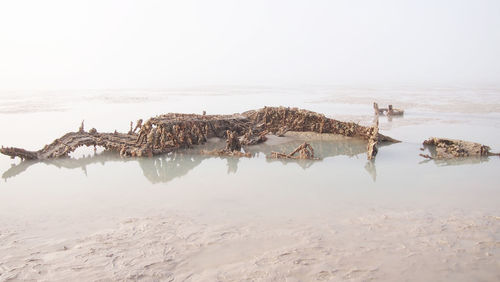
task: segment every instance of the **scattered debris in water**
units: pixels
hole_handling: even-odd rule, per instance
[[[226,156],[247,157],[251,157],[251,153],[247,153],[241,152],[242,146],[241,142],[240,141],[235,133],[227,129],[226,134],[226,147],[223,149],[217,150],[219,149],[211,150],[212,151],[203,150],[202,149],[201,154],[218,156]]]
[[[297,147],[295,150],[288,154],[277,152],[271,152],[271,154],[267,156],[268,158],[279,159],[305,159],[320,160],[314,156],[314,150],[310,144],[305,142],[304,143]]]
[[[374,110],[376,115],[380,115],[378,114],[384,115],[384,114],[388,116],[400,116],[404,115],[404,110],[400,109],[393,108],[393,105],[388,105],[388,108],[379,108],[377,103],[374,103]]]
[[[429,150],[430,154],[418,154],[424,158],[433,159],[449,159],[453,158],[474,157],[497,155],[500,155],[495,153],[490,152],[490,147],[478,143],[460,140],[451,139],[443,138],[438,138],[432,137],[423,142],[424,148]]]

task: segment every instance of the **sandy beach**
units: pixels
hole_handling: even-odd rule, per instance
[[[96,281],[136,280],[151,281],[372,281],[400,281],[403,275],[406,281],[494,281],[499,279],[499,217],[483,213],[473,214],[456,211],[445,214],[438,214],[428,211],[401,211],[374,209],[359,212],[355,215],[339,214],[334,219],[326,220],[321,218],[286,219],[269,221],[256,218],[245,222],[236,222],[223,217],[214,220],[172,212],[152,217],[130,218],[119,222],[108,229],[93,232],[89,231],[71,239],[53,237],[48,233],[46,238],[29,238],[21,226],[4,227],[0,236],[2,243],[0,268],[2,281],[28,280],[47,281],[62,281],[73,280]]]
[[[412,102],[427,93],[423,90],[420,95],[394,100],[407,106],[404,117],[390,120],[382,116],[380,123],[382,132],[404,142],[380,147],[375,163],[366,161],[366,145],[364,141],[340,136],[290,132],[283,137],[269,136],[268,142],[250,148],[253,158],[215,157],[198,154],[202,147],[150,158],[125,158],[90,148],[79,149],[68,159],[58,159],[41,162],[12,160],[0,157],[0,170],[3,180],[0,186],[0,281],[117,281],[130,280],[153,281],[477,281],[497,281],[500,277],[500,211],[497,204],[500,194],[495,176],[500,166],[500,157],[472,158],[446,161],[426,160],[419,156],[421,141],[430,136],[439,134],[470,140],[489,144],[494,152],[500,150],[495,96],[488,96],[493,113],[460,111],[468,96],[446,102],[450,110],[425,109]],[[35,149],[64,133],[76,129],[72,116],[84,116],[89,124],[103,130],[126,130],[132,108],[139,117],[183,107],[194,100],[201,100],[210,112],[219,111],[221,101],[258,100],[271,104],[280,102],[280,95],[266,99],[248,89],[240,94],[216,96],[189,95],[120,93],[134,98],[109,101],[88,98],[99,93],[79,93],[70,101],[55,92],[53,105],[63,110],[44,108],[22,112],[24,103],[32,104],[36,97],[6,99],[9,110],[1,112],[0,126],[6,129],[5,143]],[[356,96],[343,107],[336,101],[324,102],[326,96],[321,92],[316,96],[296,94],[290,96],[297,106],[321,110],[329,116],[371,124],[370,103],[362,104]],[[321,160],[272,160],[265,157],[272,151],[288,152],[307,139]],[[202,148],[210,149],[224,147],[224,140],[212,139]],[[103,119],[110,110],[116,114],[112,119]],[[185,108],[183,112],[194,112],[198,109]]]

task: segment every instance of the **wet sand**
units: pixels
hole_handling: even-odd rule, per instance
[[[71,159],[21,163],[0,155],[0,172],[4,181],[0,185],[0,281],[32,280],[51,281],[81,280],[88,281],[144,280],[149,281],[365,281],[498,281],[500,277],[500,190],[496,181],[500,162],[498,157],[445,161],[428,161],[418,156],[421,141],[432,135],[466,139],[490,145],[494,151],[500,151],[499,121],[495,107],[488,113],[462,111],[462,102],[453,105],[453,99],[442,99],[443,108],[422,111],[412,107],[426,92],[419,96],[402,96],[397,99],[407,102],[407,114],[401,119],[381,119],[382,132],[405,142],[381,147],[375,163],[366,161],[366,144],[362,141],[332,136],[307,135],[321,161],[287,161],[266,159],[264,155],[272,151],[289,151],[302,142],[304,137],[291,134],[284,138],[271,137],[268,143],[251,148],[253,159],[215,158],[200,155],[194,150],[152,158],[124,159],[105,153],[81,150]],[[260,103],[271,105],[289,97],[290,105],[321,111],[330,116],[370,123],[370,101],[361,107],[357,95],[344,107],[323,92],[313,97],[291,91],[267,98],[266,89],[244,91],[238,95],[216,89],[209,97],[204,94],[175,95],[123,93],[128,99],[116,99],[116,93],[108,93],[107,99],[97,99],[99,93],[73,93],[72,101],[83,101],[75,104],[56,93],[51,107],[21,112],[23,102],[17,100],[0,109],[0,126],[5,129],[2,144],[36,149],[67,131],[76,130],[81,119],[101,131],[128,130],[128,120],[147,117],[169,111],[200,112],[199,107],[214,113],[232,113],[234,109],[220,109],[222,101],[228,100],[236,105],[234,112],[246,110],[240,101],[249,101],[245,106],[258,107],[255,96],[262,98]],[[495,104],[498,96],[484,95],[474,100],[478,104]],[[224,143],[212,139],[207,146],[217,148]],[[456,96],[454,100],[467,101],[473,99]],[[32,98],[26,98],[28,105],[35,105]],[[362,91],[360,97],[371,96]],[[382,101],[391,95],[381,95]]]
[[[344,280],[365,281],[370,280],[393,281],[494,281],[499,279],[499,217],[485,214],[467,214],[457,211],[446,214],[438,214],[428,211],[401,211],[371,209],[352,215],[344,214],[333,219],[315,218],[292,219],[271,221],[256,219],[246,222],[227,222],[222,218],[214,220],[181,214],[173,211],[157,216],[125,219],[111,229],[89,233],[73,239],[51,238],[47,241],[36,240],[32,242],[23,237],[22,230],[1,232],[2,280],[41,280],[60,281],[75,280],[96,281],[109,280],[214,281],[218,280],[229,281],[253,280],[268,281],[331,281]]]

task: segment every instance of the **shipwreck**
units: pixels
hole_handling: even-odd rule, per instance
[[[363,139],[369,142],[369,160],[376,155],[376,145],[380,142],[394,143],[399,141],[378,132],[378,119],[372,127],[359,125],[353,122],[344,122],[329,118],[322,114],[302,109],[285,107],[265,107],[260,109],[229,115],[183,114],[171,113],[150,118],[145,122],[138,120],[134,126],[131,121],[129,132],[125,133],[114,132],[110,133],[99,133],[95,128],[85,131],[83,121],[78,131],[70,132],[55,140],[38,151],[33,151],[12,147],[1,147],[0,152],[13,158],[18,157],[24,160],[45,160],[66,157],[80,146],[101,146],[107,151],[115,152],[123,157],[151,157],[203,144],[210,138],[215,137],[226,139],[226,147],[219,150],[205,152],[205,154],[237,156],[250,156],[241,149],[267,141],[266,135],[273,134],[280,136],[289,131],[302,132],[328,133]],[[304,146],[302,153],[303,158],[309,157],[315,158],[310,147]],[[292,156],[290,153],[283,156]]]

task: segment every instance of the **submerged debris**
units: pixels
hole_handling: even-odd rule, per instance
[[[402,115],[404,114],[404,110],[400,109],[394,109],[392,105],[388,105],[388,109],[387,114],[389,116],[397,116]]]
[[[434,159],[434,158],[427,154],[419,154],[419,156],[429,159]]]
[[[383,115],[385,114],[388,116],[399,116],[404,115],[404,110],[400,109],[397,109],[393,108],[393,105],[388,105],[388,108],[379,108],[377,103],[374,103],[374,107],[375,115],[379,115],[379,114]]]
[[[314,154],[314,150],[311,145],[305,142],[304,143],[297,147],[295,150],[288,154],[286,154],[278,152],[271,152],[271,154],[267,156],[268,158],[279,159],[306,159],[319,160],[319,158],[315,158]]]
[[[460,140],[449,139],[443,138],[438,138],[432,137],[422,143],[430,151],[431,155],[425,154],[420,154],[420,156],[431,159],[447,159],[465,157],[477,157],[482,156],[499,155],[490,152],[490,147],[477,143]]]
[[[384,110],[387,110],[385,109],[380,109],[378,105],[378,103],[374,102],[373,105],[375,116],[378,116],[380,114],[384,114]]]
[[[241,152],[242,146],[241,142],[240,141],[237,137],[235,133],[227,129],[226,134],[227,138],[226,139],[226,147],[223,149],[217,150],[217,149],[209,151],[205,150],[201,150],[201,154],[207,155],[222,156],[226,156],[247,157],[251,157],[251,153],[245,153]]]
[[[230,156],[237,157],[246,157],[250,158],[251,156],[251,154],[250,153],[246,153],[239,151],[229,151],[225,149],[219,149],[221,150],[214,149],[216,150],[203,150],[200,152],[202,155],[219,156],[227,156],[232,157]]]
[[[140,120],[137,121],[135,128],[127,133],[100,133],[93,129],[88,132],[84,131],[83,126],[76,132],[70,132],[38,151],[29,151],[17,148],[1,148],[0,152],[13,157],[19,157],[25,159],[46,159],[64,157],[80,146],[101,146],[110,151],[119,152],[121,156],[151,156],[170,152],[183,148],[187,148],[205,143],[207,139],[213,137],[226,138],[228,129],[234,137],[238,139],[242,147],[265,142],[267,133],[282,134],[287,131],[330,133],[369,140],[373,134],[372,128],[364,126],[351,122],[344,122],[329,118],[321,114],[306,110],[296,108],[276,107],[264,107],[264,108],[231,115],[204,115],[171,113],[151,118],[144,123]],[[389,137],[378,133],[377,142],[400,142]]]

